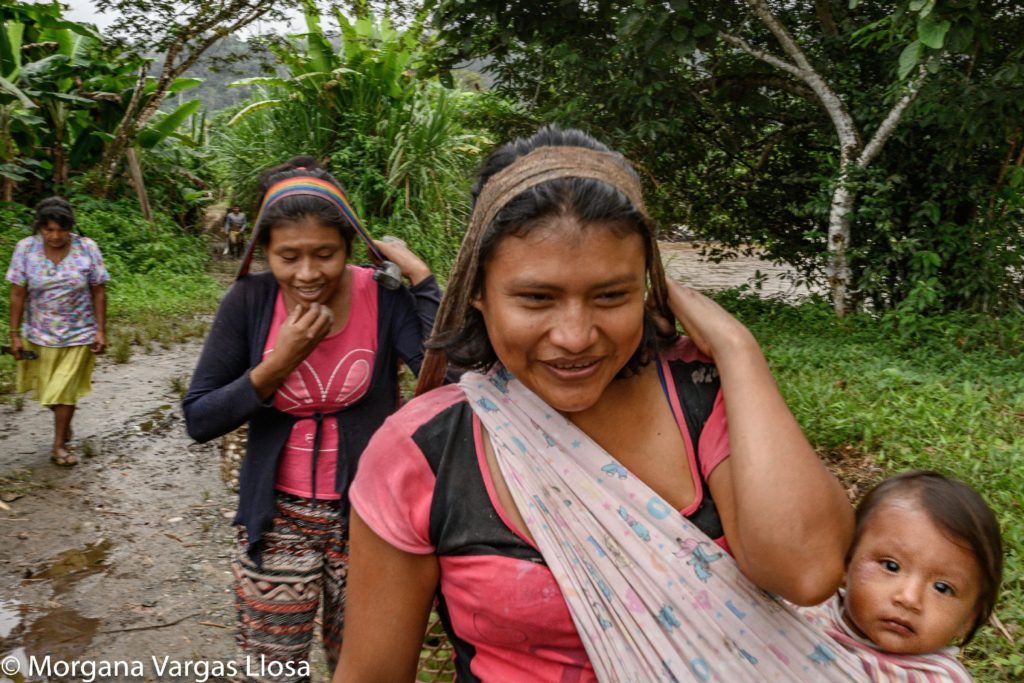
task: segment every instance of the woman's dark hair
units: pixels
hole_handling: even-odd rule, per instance
[[[507,236],[524,236],[553,217],[573,216],[584,226],[600,222],[620,236],[634,233],[640,235],[645,245],[645,265],[649,275],[654,254],[653,226],[619,189],[599,180],[569,177],[540,183],[516,196],[501,209],[481,236],[478,253],[479,268],[471,277],[471,297],[477,297],[483,290],[485,269],[499,242]],[[494,150],[483,163],[471,192],[474,206],[489,179],[521,157],[545,146],[579,147],[616,154],[606,146],[581,130],[565,129],[550,123],[529,137],[516,139]],[[461,329],[439,334],[427,342],[427,348],[444,350],[450,363],[461,369],[486,370],[498,359],[487,334],[482,314],[471,306]],[[660,344],[650,311],[645,309],[642,340],[620,374],[627,375],[635,373],[654,358]],[[636,178],[636,173],[624,157],[619,156],[622,166]]]
[[[307,217],[315,218],[319,223],[337,229],[344,239],[347,254],[351,255],[355,230],[347,218],[336,205],[327,200],[311,195],[293,195],[278,200],[264,210],[255,227],[255,239],[260,246],[266,248],[270,241],[271,230],[277,225],[283,222],[295,222]],[[311,156],[301,154],[284,163],[266,170],[260,176],[261,195],[265,195],[272,185],[282,180],[295,177],[310,177],[327,181],[344,191],[340,183]]]
[[[883,503],[894,498],[900,498],[918,503],[934,524],[958,544],[970,548],[980,569],[981,581],[976,605],[977,615],[961,645],[966,645],[973,637],[979,627],[988,620],[995,606],[1002,578],[1003,550],[998,520],[983,498],[969,486],[933,471],[913,470],[885,479],[867,494],[857,508],[854,538],[847,556],[847,564],[855,551],[867,522],[875,510]]]
[[[33,226],[33,232],[37,233],[45,225],[51,222],[57,223],[62,230],[70,231],[74,228],[75,222],[74,212],[69,202],[64,198],[57,196],[52,196],[42,200],[37,204],[35,220]]]

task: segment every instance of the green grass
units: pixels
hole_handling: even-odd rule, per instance
[[[731,293],[718,298],[756,333],[785,397],[812,443],[822,452],[866,455],[887,474],[913,468],[931,468],[969,484],[984,496],[1000,519],[1005,547],[1004,581],[996,612],[1009,637],[990,626],[983,628],[964,652],[964,661],[980,683],[1023,680],[1024,670],[1024,388],[1024,316],[1018,315],[999,320],[981,316],[952,315],[928,319],[926,328],[906,329],[861,315],[837,321],[824,303],[812,303],[797,307],[739,298]]]
[[[165,347],[205,335],[208,325],[208,315],[215,311],[223,289],[215,280],[203,274],[157,276],[129,275],[111,289],[108,306],[110,317],[108,328],[109,353],[115,362],[123,363],[129,360],[136,347],[151,348],[155,344]]]

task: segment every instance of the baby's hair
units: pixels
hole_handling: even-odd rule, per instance
[[[322,224],[337,229],[343,237],[347,252],[351,257],[352,245],[355,234],[355,229],[337,206],[328,200],[313,195],[295,195],[282,198],[264,209],[255,228],[256,241],[265,248],[269,243],[271,231],[278,223],[295,222],[307,217],[312,217]],[[266,170],[261,174],[260,181],[261,192],[265,194],[270,187],[281,180],[297,177],[310,177],[329,182],[344,191],[340,183],[310,155],[299,155],[284,163]]]
[[[885,479],[869,492],[860,503],[856,512],[856,524],[853,541],[847,557],[847,564],[858,544],[862,533],[871,514],[884,502],[894,498],[916,501],[936,525],[956,542],[969,548],[979,565],[981,582],[976,605],[978,614],[961,645],[965,645],[972,639],[978,628],[988,620],[994,608],[1002,578],[1003,552],[999,524],[994,513],[981,496],[969,486],[933,471],[913,470]]]

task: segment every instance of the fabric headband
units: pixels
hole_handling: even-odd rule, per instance
[[[579,147],[547,146],[538,149],[518,159],[488,180],[477,199],[467,234],[483,231],[512,199],[531,188],[548,181],[568,177],[588,178],[601,181],[615,188],[624,194],[636,210],[648,220],[640,186],[635,176],[626,169],[624,158],[617,154]]]
[[[303,175],[285,178],[273,184],[264,195],[255,224],[255,230],[250,241],[236,279],[240,278],[248,273],[261,225],[261,220],[266,210],[274,204],[288,197],[302,195],[318,197],[327,201],[338,209],[365,243],[372,256],[382,262],[384,258],[359,220],[346,195],[334,184],[326,180],[312,176]]]
[[[433,336],[463,327],[472,294],[472,276],[479,268],[479,246],[484,233],[504,207],[517,196],[540,184],[563,178],[584,178],[602,181],[624,194],[649,228],[651,257],[650,274],[656,308],[665,316],[668,310],[664,281],[664,273],[653,232],[653,225],[647,213],[640,184],[634,174],[629,171],[626,160],[620,154],[570,146],[544,146],[524,155],[491,177],[483,187],[478,197],[433,327]],[[416,392],[422,393],[440,384],[446,371],[447,357],[440,349],[427,349]]]

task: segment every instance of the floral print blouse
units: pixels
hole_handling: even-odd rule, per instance
[[[97,327],[90,287],[108,282],[110,277],[105,267],[101,253],[95,241],[72,233],[70,251],[60,263],[55,264],[45,255],[43,238],[36,234],[17,242],[6,277],[7,281],[27,288],[27,302],[22,329],[22,336],[34,344],[49,347],[65,347],[91,344],[96,340]]]

